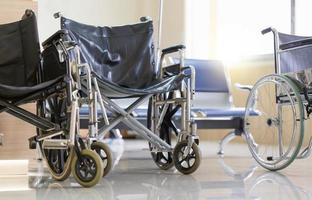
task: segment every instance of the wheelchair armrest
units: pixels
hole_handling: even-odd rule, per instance
[[[163,49],[162,52],[163,55],[173,53],[186,48],[184,45],[175,45],[177,46],[173,46],[168,48]]]
[[[181,68],[180,64],[174,64],[172,65],[168,65],[170,66],[163,67],[164,72],[168,72],[172,74],[179,74],[181,71],[180,67]]]
[[[244,85],[237,83],[234,84],[236,88],[243,91],[247,91],[250,92],[252,90],[253,86],[251,85]]]
[[[45,47],[52,43],[54,41],[60,39],[63,35],[67,35],[68,33],[68,31],[63,29],[62,29],[58,31],[51,36],[42,43],[42,46]]]
[[[303,46],[307,45],[311,45],[312,43],[312,38],[305,38],[307,39],[293,41],[288,43],[282,44],[280,45],[280,49],[283,50],[291,49],[294,48]]]

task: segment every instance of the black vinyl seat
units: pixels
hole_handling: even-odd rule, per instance
[[[46,89],[60,81],[61,81],[65,74],[63,72],[49,77],[44,80],[39,81],[38,77],[40,69],[46,72],[49,70],[58,71],[54,65],[53,69],[47,69],[53,67],[49,66],[44,69],[42,66],[47,65],[45,61],[47,59],[42,59],[45,62],[41,63],[41,56],[39,41],[38,37],[36,17],[32,10],[26,10],[26,11],[21,20],[11,23],[0,25],[0,98],[4,100],[14,100],[23,98],[32,94]]]
[[[97,75],[93,73],[97,78],[100,90],[108,97],[113,98],[122,98],[137,97],[146,95],[151,94],[156,94],[171,91],[177,88],[181,82],[185,77],[183,74],[167,78],[161,81],[155,82],[147,86],[149,87],[136,89],[137,88],[130,88],[121,86],[103,78],[98,77]]]
[[[22,87],[12,86],[8,85],[0,84],[0,98],[6,99],[8,100],[19,99],[37,92],[42,91],[50,87],[59,82],[64,78],[62,77],[59,78],[45,82],[32,86],[26,86]]]

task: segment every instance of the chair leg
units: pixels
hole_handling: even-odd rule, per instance
[[[232,140],[237,136],[235,133],[235,131],[232,131],[228,133],[219,143],[219,150],[217,154],[222,156],[223,154],[224,156],[224,146]]]

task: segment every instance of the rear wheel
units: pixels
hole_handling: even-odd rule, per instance
[[[296,157],[300,150],[302,144],[304,131],[304,119],[303,104],[301,99],[299,90],[292,80],[284,76],[278,75],[269,75],[260,79],[254,86],[249,95],[247,102],[244,123],[244,130],[247,142],[252,155],[259,164],[265,168],[271,170],[279,170],[288,166]]]
[[[169,105],[166,113],[162,123],[161,124],[159,128],[156,128],[156,124],[154,123],[157,123],[160,116],[159,116],[161,112],[164,108],[164,106],[160,106],[159,105],[158,110],[154,110],[155,107],[152,102],[152,98],[151,100],[150,98],[148,106],[147,121],[147,127],[155,133],[159,138],[163,140],[170,145],[171,145],[172,139],[172,132],[176,132],[177,135],[177,130],[172,120],[172,116],[176,113],[179,108],[179,107],[172,108],[174,107],[171,104]],[[153,152],[152,144],[150,142],[149,145],[151,153],[153,160],[155,163],[160,169],[167,170],[173,167],[174,165],[173,159],[172,152]],[[165,94],[161,94],[157,97],[160,99],[165,100]],[[169,94],[169,97],[173,95]]]
[[[68,139],[69,137],[70,113],[67,112],[67,105],[66,98],[61,94],[54,94],[43,101],[37,101],[37,113],[42,117],[50,121],[59,125],[64,134],[57,136],[53,137],[53,139]],[[53,178],[60,181],[64,180],[68,178],[71,172],[70,164],[73,158],[74,154],[74,149],[72,146],[68,146],[67,149],[43,149],[42,146],[43,141],[40,141],[39,144],[42,153],[47,163],[48,168]],[[44,135],[48,133],[38,129],[37,131],[38,135]]]

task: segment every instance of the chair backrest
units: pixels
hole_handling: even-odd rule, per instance
[[[132,88],[144,88],[148,86],[157,79],[158,70],[156,66],[154,48],[152,36],[153,32],[153,28],[152,21],[149,21],[136,24],[112,27],[98,27],[84,24],[62,17],[61,20],[61,28],[66,29],[70,32],[73,40],[79,45],[82,56],[82,60],[90,65],[94,73],[103,79],[105,79],[122,86]]]
[[[196,73],[196,77],[195,86],[196,94],[195,99],[193,102],[194,108],[204,109],[207,108],[225,108],[232,107],[232,97],[229,88],[229,83],[227,74],[224,66],[222,62],[217,60],[209,60],[189,59],[185,59],[185,66],[190,65],[194,66]]]
[[[8,85],[13,86],[31,86],[37,84],[36,75],[38,68],[39,70],[40,58],[40,49],[38,35],[36,18],[34,12],[30,10],[26,10],[22,20],[8,24],[4,24],[0,25],[0,84]]]

